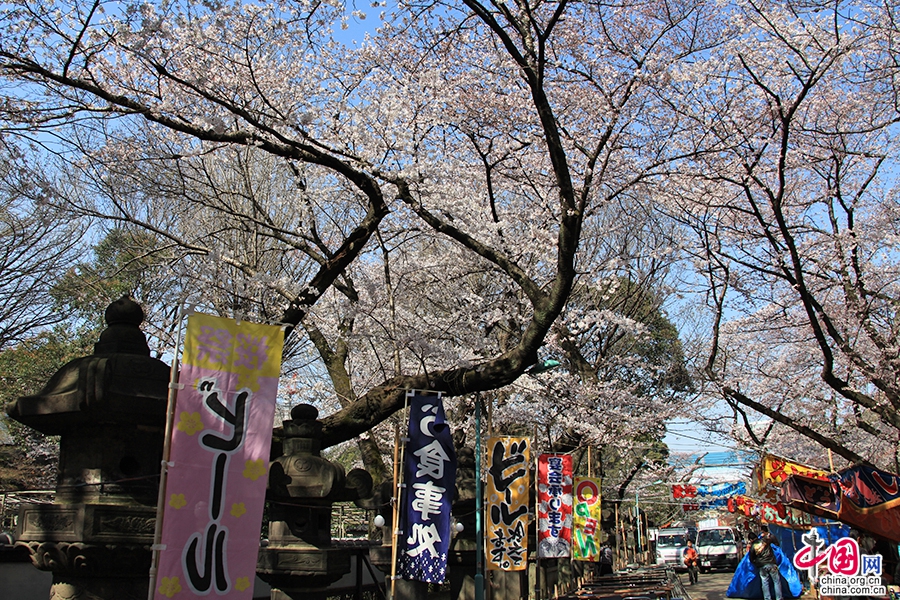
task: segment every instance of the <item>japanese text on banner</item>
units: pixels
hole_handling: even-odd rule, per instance
[[[455,490],[456,459],[451,432],[446,420],[440,396],[412,392],[410,396],[409,430],[405,466],[405,494],[401,521],[403,536],[398,573],[406,579],[440,584],[445,580],[450,539],[450,521],[451,505]]]
[[[572,455],[541,454],[538,459],[538,482],[539,504],[538,512],[539,534],[538,550],[540,558],[561,558],[570,556],[571,548],[573,494],[572,471]]]
[[[199,314],[189,316],[175,414],[167,483],[157,581],[154,592],[156,600],[212,595],[229,600],[247,600],[252,597],[265,496],[268,463],[284,333],[280,327],[255,324]]]
[[[527,532],[530,451],[528,438],[497,437],[488,439],[489,463],[486,488],[488,507],[486,541],[488,549],[487,563],[488,569],[511,571],[524,570],[527,565]]]
[[[574,509],[573,526],[574,548],[573,559],[595,562],[599,560],[600,540],[601,533],[600,524],[602,515],[601,506],[600,479],[576,477],[574,481]]]

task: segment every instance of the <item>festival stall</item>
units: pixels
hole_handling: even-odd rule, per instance
[[[830,476],[827,482],[798,475],[790,476],[781,487],[781,499],[784,504],[818,516],[838,520],[849,525],[895,542],[900,542],[900,476],[863,465],[855,465]]]
[[[768,526],[769,532],[778,539],[780,545],[774,548],[782,580],[781,587],[786,597],[799,597],[804,589],[799,574],[793,566],[793,557],[799,546],[798,536],[813,526],[811,517],[802,508],[784,502],[779,495],[784,483],[795,476],[804,476],[813,481],[822,481],[828,485],[826,472],[779,457],[767,454],[763,456],[755,469],[753,495],[739,495],[729,499],[728,508],[731,512],[742,514]],[[762,591],[757,569],[749,560],[749,555],[745,555],[739,564],[726,594],[728,597],[745,598],[762,598]]]

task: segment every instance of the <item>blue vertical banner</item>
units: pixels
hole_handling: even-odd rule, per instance
[[[401,508],[401,533],[398,573],[405,579],[441,584],[445,579],[450,538],[450,523],[451,505],[455,491],[456,457],[450,429],[446,421],[440,394],[413,391],[408,393],[410,410],[409,429],[404,469],[404,492]]]

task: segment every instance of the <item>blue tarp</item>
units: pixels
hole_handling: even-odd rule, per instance
[[[760,577],[757,568],[749,561],[749,551],[739,563],[725,596],[732,598],[758,599],[763,597]],[[803,590],[799,575],[784,552],[777,546],[773,545],[778,564],[781,577],[781,587],[784,598],[799,598]],[[774,599],[774,590],[772,595]]]
[[[803,546],[802,536],[808,533],[810,529],[814,525],[818,532],[819,538],[825,541],[826,545],[830,545],[840,539],[849,535],[850,527],[841,523],[827,522],[820,518],[813,518],[812,526],[805,529],[795,529],[783,527],[772,524],[768,525],[769,532],[773,534],[778,540],[782,551],[792,563],[795,552]]]

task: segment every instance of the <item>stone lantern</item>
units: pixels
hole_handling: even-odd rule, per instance
[[[314,406],[302,404],[292,408],[291,419],[283,422],[283,453],[274,460],[270,468],[268,490],[269,543],[259,551],[257,575],[272,586],[271,600],[295,600],[327,595],[326,588],[351,570],[350,550],[333,546],[331,534],[332,506],[335,502],[361,501],[372,497],[373,481],[371,475],[363,469],[353,469],[347,475],[342,467],[320,456],[322,424],[318,420],[318,411]]]
[[[114,600],[146,599],[148,590],[159,475],[162,455],[170,367],[151,356],[146,339],[139,327],[145,317],[141,307],[132,300],[124,296],[106,308],[106,326],[94,348],[94,354],[74,360],[62,367],[37,395],[22,397],[8,406],[8,416],[44,434],[60,436],[60,452],[55,501],[51,504],[27,505],[20,510],[16,544],[28,548],[33,565],[54,575],[49,599],[90,598]]]

